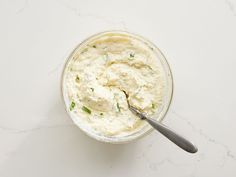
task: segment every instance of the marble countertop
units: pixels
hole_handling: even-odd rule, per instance
[[[102,0],[98,1],[66,0],[38,1],[34,0],[0,0],[0,75],[1,97],[0,126],[0,177],[84,177],[99,176],[120,177],[137,176],[148,177],[161,176],[190,177],[209,176],[220,177],[224,176],[234,177],[236,173],[236,113],[236,84],[235,80],[236,72],[236,0],[198,1],[179,0],[181,1],[159,0],[142,1],[128,0],[110,1]],[[174,78],[174,98],[170,109],[165,119],[164,123],[195,141],[199,149],[198,154],[188,154],[171,143],[159,133],[155,132],[135,142],[122,145],[111,145],[98,142],[84,135],[72,122],[64,110],[60,95],[60,76],[65,59],[75,46],[87,37],[95,33],[113,29],[125,30],[139,34],[151,40],[163,51],[171,66]]]

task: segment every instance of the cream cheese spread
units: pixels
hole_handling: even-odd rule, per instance
[[[68,109],[77,115],[77,119],[81,119],[81,122],[99,134],[110,137],[116,137],[129,135],[142,128],[147,123],[134,115],[130,112],[124,91],[129,95],[128,100],[130,104],[145,113],[151,116],[156,112],[161,105],[163,100],[163,72],[158,62],[158,58],[153,49],[140,39],[124,34],[114,33],[112,34],[105,34],[91,40],[85,45],[81,45],[75,50],[70,59],[65,70],[64,80],[66,91],[70,104]]]

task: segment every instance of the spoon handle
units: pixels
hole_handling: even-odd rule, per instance
[[[182,136],[178,134],[166,126],[160,123],[154,119],[152,118],[147,118],[147,116],[145,120],[146,120],[151,126],[157,130],[171,141],[184,150],[190,153],[194,153],[198,151],[197,147],[192,143],[186,139]]]
[[[128,103],[130,111],[141,119],[144,120],[146,120],[152,127],[158,131],[163,135],[169,139],[171,141],[184,150],[190,153],[196,153],[198,150],[198,148],[192,143],[182,136],[178,134],[174,131],[172,130],[168,127],[163,124],[152,118],[146,117],[146,115],[142,113],[134,107],[130,105],[129,104],[129,103],[127,100]],[[128,98],[127,94],[124,92],[127,98]]]

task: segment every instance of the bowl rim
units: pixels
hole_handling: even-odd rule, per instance
[[[85,131],[81,126],[76,123],[74,119],[71,115],[66,104],[65,96],[64,93],[63,89],[64,83],[64,77],[66,73],[66,69],[73,55],[76,51],[81,46],[89,40],[102,35],[109,34],[124,34],[130,36],[135,37],[144,42],[148,45],[150,44],[161,56],[160,60],[164,61],[164,64],[168,71],[168,75],[167,79],[170,85],[170,89],[168,94],[169,100],[167,100],[167,106],[162,115],[158,120],[158,121],[162,122],[166,116],[172,102],[174,89],[173,75],[172,72],[170,65],[162,51],[153,43],[148,39],[138,34],[130,32],[123,30],[106,30],[108,31],[104,31],[93,34],[86,38],[76,45],[72,51],[70,52],[65,61],[63,67],[60,78],[60,94],[64,104],[64,107],[67,113],[77,127],[84,133],[90,137],[102,142],[114,144],[121,144],[126,143],[137,140],[151,133],[151,132],[155,129],[151,127],[137,136],[132,137],[134,138],[130,138],[124,139],[126,138],[120,139],[107,137],[103,137],[97,134],[94,134],[88,131]]]

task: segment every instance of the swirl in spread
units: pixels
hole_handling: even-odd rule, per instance
[[[157,61],[158,57],[151,47],[141,40],[125,34],[114,34],[105,34],[91,40],[84,45],[79,46],[72,55],[70,60],[67,65],[65,72],[66,93],[70,101],[69,110],[74,112],[83,124],[100,134],[104,136],[123,136],[131,134],[145,126],[146,122],[141,120],[129,111],[126,98],[124,91],[129,95],[129,103],[140,110],[149,115],[153,115],[158,109],[162,103],[163,97],[163,86],[162,71]]]

